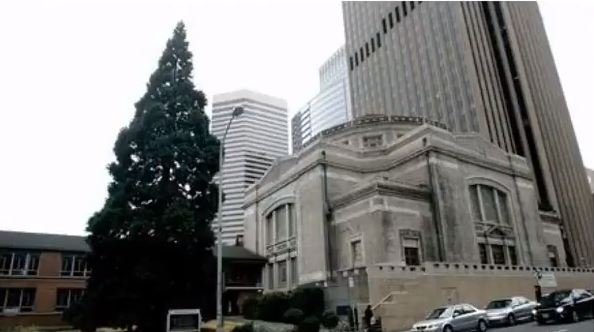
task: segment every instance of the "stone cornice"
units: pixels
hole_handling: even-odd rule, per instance
[[[337,209],[347,205],[352,202],[362,198],[370,196],[375,193],[385,196],[395,196],[420,200],[427,200],[431,197],[429,191],[420,187],[393,181],[377,181],[377,180],[365,186],[358,188],[333,200],[332,205],[333,209]]]

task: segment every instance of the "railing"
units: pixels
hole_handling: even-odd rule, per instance
[[[417,266],[385,265],[385,264],[366,268],[368,271],[397,272],[430,273],[428,272],[460,272],[464,273],[481,272],[486,272],[491,273],[500,271],[517,272],[554,272],[577,273],[590,273],[594,274],[594,268],[555,267],[550,267],[528,266],[520,265],[516,266],[508,265],[483,264],[463,263],[425,262],[424,264]]]

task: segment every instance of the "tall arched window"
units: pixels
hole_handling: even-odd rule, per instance
[[[296,221],[294,204],[288,203],[277,207],[266,215],[266,244],[271,245],[288,239],[289,238],[294,236],[296,232]]]
[[[480,184],[474,184],[469,187],[473,221],[478,222],[490,223],[507,225],[511,224],[508,202],[507,194],[491,186]]]
[[[479,227],[478,235],[478,251],[481,263],[485,264],[518,265],[515,240],[511,232],[512,223],[508,198],[506,193],[492,186],[484,184],[474,184],[469,187],[472,220],[476,223],[483,224],[483,227]]]

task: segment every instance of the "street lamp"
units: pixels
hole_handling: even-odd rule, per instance
[[[219,155],[219,167],[218,190],[218,213],[217,217],[218,223],[217,240],[217,282],[216,305],[216,315],[217,323],[216,332],[223,332],[222,298],[223,285],[222,274],[222,216],[223,194],[223,181],[222,183],[223,175],[224,153],[224,146],[226,137],[232,122],[233,122],[234,118],[238,117],[244,112],[244,108],[240,106],[234,108],[231,115],[232,115],[228,122],[223,136],[220,142]]]

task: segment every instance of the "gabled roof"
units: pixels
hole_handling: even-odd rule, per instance
[[[267,261],[267,259],[241,246],[223,246],[223,259],[251,261]],[[216,257],[216,247],[214,251]]]
[[[90,251],[90,248],[86,242],[86,238],[82,236],[76,236],[56,234],[51,234],[5,231],[0,231],[0,248],[13,249],[23,249],[49,251],[61,251],[86,252]]]

